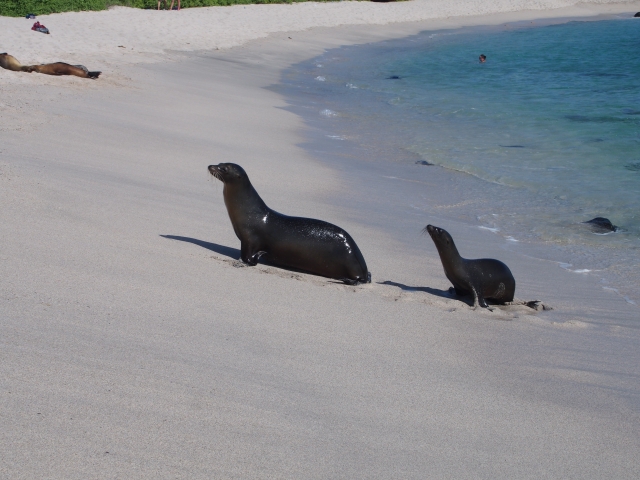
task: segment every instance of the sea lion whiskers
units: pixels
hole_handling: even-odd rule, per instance
[[[211,164],[208,168],[210,174],[223,183],[225,183],[224,180],[223,176],[221,174],[218,169],[218,166],[212,165]]]

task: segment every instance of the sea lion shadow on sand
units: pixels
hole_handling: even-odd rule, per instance
[[[161,237],[173,240],[177,240],[194,244],[219,254],[230,258],[234,260],[238,260],[240,256],[240,250],[236,248],[229,247],[189,237],[178,236],[172,235],[160,235]]]
[[[197,239],[189,237],[170,235],[159,235],[163,238],[185,242],[194,244],[233,260],[232,265],[236,267],[242,267],[247,266],[240,260],[241,252],[239,249]],[[308,274],[305,271],[281,266],[273,263],[269,261],[268,256],[261,256],[259,263],[266,266],[275,267],[288,272]],[[342,284],[343,282],[334,281],[338,283]],[[331,282],[332,279],[326,279]]]
[[[428,293],[432,295],[444,298],[450,299],[457,298],[448,290],[442,290],[434,288],[428,287],[415,287],[406,285],[398,282],[390,281],[385,281],[376,283],[383,285],[388,285],[397,287],[404,291],[411,292],[421,292]],[[472,306],[472,304],[469,305]]]
[[[381,285],[388,285],[397,287],[406,292],[422,292],[443,298],[462,301],[472,308],[474,305],[474,300],[472,295],[460,296],[456,294],[455,290],[452,286],[447,290],[443,290],[430,287],[415,287],[392,281],[386,281],[382,282],[376,282]],[[487,298],[487,304],[500,310],[506,312],[511,312],[515,313],[519,312],[532,314],[531,310],[538,311],[543,311],[552,310],[551,307],[537,300],[527,301],[514,298],[512,302],[508,302],[504,304],[498,303]]]

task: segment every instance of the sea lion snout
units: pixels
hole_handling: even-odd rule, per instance
[[[435,236],[442,236],[442,235],[444,231],[440,228],[429,224],[423,230],[423,232],[427,232],[435,242]]]
[[[220,173],[220,168],[219,170],[218,165],[210,165],[206,168],[210,171],[208,172],[215,177],[223,183],[224,183],[224,178],[222,177],[222,173]]]
[[[244,181],[248,182],[248,176],[242,167],[236,164],[230,163],[222,163],[220,164],[207,166],[210,173],[221,181],[226,184],[231,182]]]

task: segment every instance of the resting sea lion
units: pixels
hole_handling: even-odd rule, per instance
[[[0,53],[0,67],[8,70],[15,71],[22,71],[29,72],[33,71],[31,66],[23,66],[16,58],[11,55],[7,53]]]
[[[270,209],[261,198],[252,185],[244,169],[238,165],[230,163],[208,166],[209,172],[224,184],[223,196],[234,231],[241,242],[241,260],[248,265],[255,265],[262,255],[276,265],[292,268],[343,281],[348,284],[368,283],[372,280],[364,259],[357,245],[348,233],[335,225],[316,219],[286,216]]]
[[[84,78],[97,79],[102,72],[98,71],[89,71],[84,65],[72,65],[61,62],[54,63],[37,65],[31,65],[32,71],[39,73],[58,76],[65,75],[72,75]]]
[[[602,217],[597,217],[593,219],[582,223],[589,224],[592,228],[592,230],[596,233],[614,232],[618,231],[619,227],[613,225],[609,219]]]
[[[513,302],[515,290],[515,280],[510,270],[503,262],[493,259],[465,259],[461,257],[449,233],[443,229],[428,224],[424,230],[429,233],[437,248],[443,265],[446,276],[451,282],[458,296],[472,295],[474,299],[474,310],[479,305],[484,308],[489,308],[485,299],[490,299],[499,303]]]
[[[100,71],[94,71],[90,72],[84,65],[72,65],[61,62],[47,64],[24,66],[14,57],[6,53],[0,53],[0,67],[14,71],[35,72],[44,74],[60,76],[63,75],[72,75],[84,78],[98,78],[101,73]]]

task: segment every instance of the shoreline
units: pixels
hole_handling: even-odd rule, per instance
[[[429,171],[439,167],[450,173],[448,182],[443,174],[441,181],[448,185],[453,181],[466,185],[462,190],[468,193],[451,201],[462,205],[469,202],[468,196],[496,196],[501,200],[480,202],[485,213],[482,218],[474,216],[472,210],[460,208],[452,210],[467,217],[465,224],[497,234],[493,241],[512,251],[555,263],[558,267],[575,274],[591,277],[591,283],[618,294],[622,300],[637,307],[640,293],[640,279],[633,275],[632,265],[637,263],[637,256],[623,250],[630,248],[630,240],[624,239],[615,244],[602,243],[586,238],[579,238],[576,231],[566,231],[574,236],[569,240],[547,238],[534,231],[535,223],[526,223],[526,219],[520,219],[518,223],[498,224],[485,209],[497,208],[497,217],[514,195],[526,195],[529,200],[520,203],[537,206],[531,208],[552,210],[550,206],[537,205],[536,194],[511,185],[494,182],[461,170],[437,165],[428,167]],[[406,180],[410,178],[427,181],[429,174],[412,165],[423,158],[404,150],[390,137],[383,141],[378,141],[386,126],[374,122],[366,128],[380,132],[378,136],[362,131],[364,127],[352,126],[349,112],[344,119],[331,120],[318,115],[319,109],[327,108],[340,111],[339,98],[334,95],[326,99],[319,94],[318,100],[309,101],[318,83],[311,79],[325,70],[316,68],[314,63],[325,64],[331,56],[341,57],[345,55],[340,48],[326,52],[321,56],[294,65],[284,73],[285,86],[280,91],[293,102],[292,111],[302,116],[311,130],[307,149],[319,159],[323,156],[336,157],[327,162],[340,169],[340,156],[345,157],[345,161],[360,156],[368,159],[360,162],[360,169],[366,169],[368,163],[387,164],[386,177],[396,175]],[[419,199],[419,191],[411,208],[427,216],[435,214],[431,207],[439,203],[439,195],[427,194],[428,201]],[[574,18],[563,18],[550,21],[524,22],[520,24],[510,24],[510,28],[537,28],[579,20]],[[492,27],[465,27],[453,30],[425,30],[420,34],[433,34],[451,32],[495,31]],[[373,55],[367,44],[356,48]],[[336,143],[335,136],[344,132],[347,137]],[[594,21],[610,19],[605,16],[589,19]],[[366,188],[360,188],[360,195],[366,195]],[[292,75],[296,78],[299,85],[293,84]],[[317,102],[324,100],[326,104],[322,107]],[[349,61],[351,53],[342,61]],[[440,195],[448,196],[446,192],[441,191]]]
[[[446,293],[449,285],[431,241],[414,230],[425,219],[421,211],[408,219],[396,207],[415,194],[413,179],[392,178],[382,166],[367,170],[320,162],[306,151],[310,130],[275,88],[285,67],[337,46],[401,37],[423,29],[424,22],[371,28],[367,25],[312,29],[298,34],[274,33],[233,49],[168,56],[170,61],[127,65],[97,81],[31,76],[22,84],[3,84],[9,72],[0,72],[0,84],[15,112],[0,122],[0,304],[2,335],[0,472],[11,478],[89,478],[102,471],[126,478],[425,478],[444,478],[637,477],[640,473],[638,351],[637,309],[572,274],[535,259],[523,259],[495,244],[490,233],[455,226],[454,238],[472,238],[464,252],[507,258],[518,283],[516,296],[550,303],[556,310],[536,313],[524,307],[477,311]],[[239,247],[222,198],[222,185],[206,173],[206,165],[226,161],[242,164],[267,205],[284,213],[324,219],[341,226],[355,238],[373,274],[373,283],[354,288],[319,277],[266,266],[236,268]],[[459,191],[444,192],[439,207],[444,213]],[[375,193],[389,185],[398,202],[386,202]],[[436,189],[444,175],[417,179]],[[407,234],[402,239],[385,233],[385,225]]]
[[[470,0],[453,5],[438,0],[415,0],[408,2],[375,3],[367,2],[351,2],[275,4],[262,5],[257,4],[185,9],[178,12],[143,10],[117,6],[102,12],[71,12],[37,17],[52,30],[50,36],[30,31],[31,21],[23,18],[0,17],[0,29],[2,33],[2,49],[18,58],[24,64],[58,61],[80,62],[102,62],[101,68],[144,62],[161,62],[176,54],[233,48],[281,34],[303,32],[309,29],[343,27],[361,29],[362,38],[367,38],[367,26],[387,27],[386,38],[410,35],[424,29],[459,28],[466,26],[493,25],[509,22],[575,17],[587,18],[599,15],[625,13],[640,10],[640,1],[601,3],[544,0],[537,3],[537,9],[528,9],[529,1],[498,0],[490,4]],[[2,83],[9,80],[0,76]]]

